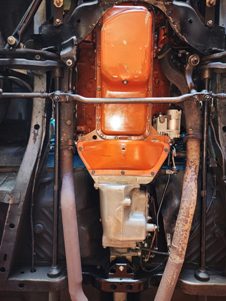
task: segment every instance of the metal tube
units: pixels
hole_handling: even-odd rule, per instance
[[[12,33],[12,37],[14,37],[16,42],[13,46],[17,46],[20,41],[21,37],[26,29],[27,29],[28,24],[29,25],[38,9],[42,1],[43,0],[33,0],[32,2],[26,11],[23,17],[20,22],[17,26],[13,34]],[[8,44],[7,46],[9,46]]]
[[[73,124],[74,116],[74,105],[71,101],[70,103],[62,103],[61,108],[61,114],[60,118],[61,122],[60,126],[61,156],[61,169],[62,177],[61,200],[61,206],[63,227],[65,247],[67,267],[69,292],[71,297],[71,301],[88,301],[82,289],[82,275],[80,250],[77,219],[76,204],[73,171],[73,142],[74,128]],[[63,80],[64,86],[62,87],[65,92],[68,88],[68,74],[66,74]]]
[[[55,146],[54,167],[54,222],[53,243],[53,255],[52,262],[53,260],[53,265],[57,266],[57,253],[58,233],[58,215],[59,195],[59,163],[60,155],[59,157],[60,150],[59,152],[60,136],[60,128],[59,124],[60,110],[60,104],[56,102],[55,107]]]
[[[208,115],[209,107],[207,101],[205,104],[204,102],[203,123],[204,121],[203,130],[203,142],[202,163],[202,221],[201,226],[202,230],[201,241],[201,264],[200,268],[201,270],[205,270],[206,258],[206,250],[205,252],[206,246],[206,221],[207,191],[207,148],[208,128]]]
[[[169,258],[167,263],[154,301],[170,301],[174,292],[184,261],[186,251],[192,223],[197,201],[198,182],[198,178],[200,159],[200,141],[197,136],[200,131],[201,124],[200,115],[200,109],[198,104],[193,101],[189,103],[184,103],[185,116],[186,120],[186,127],[188,135],[187,140],[187,158],[185,174],[184,176],[182,194],[180,208],[177,219]]]
[[[60,165],[59,167],[60,161],[59,163],[60,157],[60,104],[61,103],[57,102],[53,105],[55,105],[55,142],[54,163],[54,181],[53,202],[53,219],[52,252],[52,265],[50,270],[48,274],[49,277],[57,277],[60,273],[61,271],[58,266],[58,222],[59,216],[58,218],[59,209],[58,211],[59,203],[59,179]],[[55,89],[58,90],[59,88],[59,76],[60,75],[56,74],[55,81]]]
[[[226,93],[213,93],[206,91],[198,92],[194,92],[173,97],[158,97],[136,98],[92,98],[84,97],[80,95],[67,92],[63,92],[57,91],[49,93],[45,92],[33,92],[29,93],[21,92],[3,92],[0,88],[0,100],[9,98],[12,99],[18,98],[22,99],[43,98],[49,98],[54,100],[58,100],[60,96],[60,102],[64,102],[77,101],[82,103],[91,104],[108,104],[133,103],[133,104],[137,103],[166,104],[176,103],[191,102],[194,100],[201,101],[209,100],[211,98],[226,99]]]
[[[207,156],[208,136],[208,132],[209,110],[209,106],[208,102],[204,102],[206,103],[203,103],[203,134],[202,157],[202,179],[201,196],[202,200],[201,217],[201,231],[200,235],[201,235],[200,258],[200,267],[195,273],[196,278],[201,281],[208,281],[210,277],[209,276],[206,270],[206,221],[207,199]],[[209,80],[207,77],[205,80],[206,89],[208,89],[209,84]]]
[[[62,102],[77,101],[83,103],[89,104],[93,104],[116,103],[116,104],[121,103],[154,103],[152,104],[159,103],[181,103],[185,101],[190,101],[194,100],[191,98],[195,98],[198,100],[203,100],[204,97],[209,95],[214,97],[219,95],[219,97],[225,98],[226,94],[224,93],[219,94],[215,95],[210,93],[206,91],[184,94],[179,96],[171,97],[158,97],[136,98],[92,98],[84,97],[80,95],[67,92],[63,92],[57,91],[49,93],[43,92],[37,92],[27,93],[21,92],[17,93],[11,92],[4,92],[0,89],[0,98],[12,98],[10,99],[17,98],[26,99],[38,97],[39,98],[49,98],[53,99],[61,97],[64,98],[60,101]]]

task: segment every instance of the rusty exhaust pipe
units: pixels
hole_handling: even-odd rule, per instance
[[[201,117],[199,103],[194,101],[188,102],[190,103],[184,102],[184,109],[186,121],[187,139],[187,157],[186,168],[183,183],[181,202],[174,233],[169,258],[167,263],[159,286],[154,301],[170,301],[172,298],[180,273],[183,265],[191,228],[197,201],[198,178],[200,159],[200,148],[201,126]]]
[[[67,265],[68,281],[69,293],[72,301],[88,301],[82,289],[82,274],[80,250],[77,219],[76,207],[75,192],[73,172],[73,140],[75,127],[73,126],[74,114],[74,104],[72,103],[62,103],[60,109],[60,122],[61,144],[61,171],[62,177],[61,200],[61,205],[64,239]],[[65,83],[67,87],[68,79],[66,75],[63,81],[63,86]]]

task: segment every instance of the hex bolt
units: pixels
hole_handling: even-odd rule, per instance
[[[11,46],[15,45],[16,43],[16,38],[13,36],[9,36],[7,39],[8,44]]]

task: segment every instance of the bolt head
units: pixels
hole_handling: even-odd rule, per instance
[[[124,267],[122,266],[120,266],[119,269],[122,273],[124,271]]]
[[[60,19],[57,18],[55,21],[56,24],[59,25],[62,23]]]
[[[207,22],[207,26],[210,27],[212,27],[214,23],[213,20],[208,20]]]
[[[15,45],[16,44],[16,40],[15,37],[11,36],[10,35],[7,39],[8,44],[11,46]]]
[[[70,67],[74,64],[73,63],[72,59],[69,59],[66,61],[66,65],[69,67]]]
[[[63,2],[65,1],[61,0],[54,0],[54,6],[58,8],[62,7],[63,6]]]

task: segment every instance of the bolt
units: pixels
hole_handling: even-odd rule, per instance
[[[206,6],[211,7],[216,5],[216,0],[206,0]]]
[[[16,43],[16,38],[13,36],[9,36],[7,39],[8,44],[11,46],[15,45]]]
[[[207,22],[207,26],[210,27],[212,27],[214,23],[213,20],[208,20]]]
[[[54,3],[55,7],[59,8],[63,6],[63,0],[54,0]]]
[[[153,176],[155,176],[155,172],[151,172],[151,176],[155,177]]]
[[[121,82],[125,85],[127,85],[128,84],[128,80],[124,80]]]
[[[124,271],[124,267],[122,266],[119,267],[120,272],[123,272]]]
[[[168,148],[164,148],[164,150],[167,154],[169,151],[169,149]]]
[[[60,25],[62,22],[58,17],[55,21],[56,26],[57,25]]]
[[[35,55],[35,59],[38,60],[42,59],[41,58],[41,56],[39,55]]]
[[[81,147],[79,147],[78,150],[81,151],[84,149]]]
[[[91,171],[91,174],[94,175],[95,175],[95,171]]]
[[[198,55],[194,54],[189,57],[189,62],[192,66],[196,66],[200,63],[200,59]]]
[[[34,228],[34,232],[37,234],[39,234],[43,232],[44,230],[44,226],[43,225],[39,223],[40,224],[35,224]]]
[[[121,175],[125,175],[125,171],[121,171]]]
[[[69,68],[70,67],[74,64],[73,63],[72,59],[67,59],[66,64]]]

